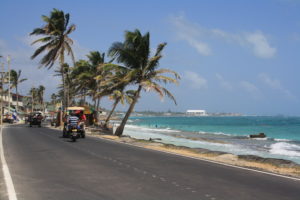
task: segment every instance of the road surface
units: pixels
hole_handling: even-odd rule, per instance
[[[160,200],[188,200],[192,199],[199,200],[251,200],[255,199],[268,200],[300,200],[300,181],[245,170],[184,157],[164,153],[91,137],[80,139],[75,143],[66,138],[61,138],[61,132],[46,128],[28,127],[24,125],[8,125],[3,128],[3,145],[5,158],[11,175],[18,200],[44,200],[48,199],[63,200]],[[8,198],[5,193],[3,175],[1,171],[0,178],[0,199]]]

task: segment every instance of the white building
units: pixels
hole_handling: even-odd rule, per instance
[[[23,103],[23,97],[25,96],[19,95],[18,96],[18,104],[17,101],[17,95],[13,93],[11,93],[10,98],[9,98],[7,94],[6,94],[1,97],[1,94],[0,97],[0,102],[2,98],[3,102],[3,113],[1,114],[8,112],[8,106],[10,101],[11,110],[13,110],[15,107],[16,109],[17,103],[18,105],[19,110],[22,110],[24,106]]]
[[[206,116],[207,114],[205,110],[187,110],[186,113],[187,115],[192,116]]]

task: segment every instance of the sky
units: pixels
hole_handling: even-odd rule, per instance
[[[112,1],[90,0],[53,0],[49,1],[39,0],[2,0],[0,16],[0,55],[4,56],[11,55],[11,67],[17,70],[21,69],[23,77],[30,79],[20,85],[21,94],[28,94],[29,89],[34,86],[45,85],[47,99],[53,93],[57,91],[57,85],[61,82],[58,77],[53,76],[56,65],[51,69],[39,68],[39,57],[35,60],[29,59],[38,45],[30,45],[38,37],[30,37],[29,33],[35,28],[43,26],[42,15],[49,15],[52,9],[56,8],[71,14],[70,23],[76,25],[76,31],[69,36],[74,40],[73,50],[75,54],[76,60],[85,59],[89,51],[107,52],[113,42],[124,40],[124,31],[138,29],[143,33],[150,32],[151,48],[154,51],[159,43],[167,42],[160,65],[161,68],[167,68],[177,71],[181,76],[180,84],[165,86],[176,96],[177,106],[169,99],[160,99],[157,94],[144,92],[136,107],[137,111],[145,110],[162,111],[177,111],[184,112],[188,109],[204,109],[208,112],[229,112],[253,115],[279,115],[300,116],[300,110],[300,6],[300,0],[163,0],[142,1],[138,0],[116,0]],[[101,106],[110,109],[112,102],[106,98],[101,101]],[[0,62],[7,66],[6,59],[1,59]],[[126,111],[126,105],[117,109]]]

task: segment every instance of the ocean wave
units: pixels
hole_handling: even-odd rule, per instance
[[[253,140],[268,140],[268,138],[266,137],[264,138],[251,138]],[[247,137],[249,138],[251,137]]]
[[[274,141],[283,142],[288,142],[293,140],[285,139],[276,139],[275,137]]]
[[[298,145],[285,142],[278,142],[276,143],[271,145],[269,150],[271,154],[283,155],[287,156],[296,157],[300,157],[300,146]]]
[[[222,132],[208,132],[200,131],[197,133],[202,134],[208,134],[219,135],[232,136],[234,135],[224,133]]]
[[[126,128],[135,129],[142,130],[140,131],[155,132],[182,132],[178,130],[173,130],[169,128],[163,128],[165,129],[159,128],[152,128],[139,126],[133,125],[126,125]]]

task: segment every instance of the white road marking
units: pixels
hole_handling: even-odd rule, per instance
[[[94,137],[95,139],[104,140],[111,142],[117,143],[125,145],[133,146],[138,148],[145,149],[151,151],[162,152],[167,154],[174,155],[181,157],[185,157],[198,160],[204,161],[216,164],[234,168],[255,172],[268,175],[275,176],[292,180],[296,181],[300,181],[300,178],[292,177],[275,173],[262,171],[254,169],[238,166],[233,165],[219,162],[218,161],[208,160],[208,159],[191,156],[184,155],[172,152],[161,150],[154,149],[142,147],[134,144],[125,143],[118,141],[113,140],[105,138],[98,138]],[[92,135],[91,137],[93,137]]]
[[[100,158],[104,158],[114,162],[116,161],[119,165],[122,164],[123,166],[123,163],[117,160],[115,160],[112,158],[108,157],[108,158],[104,156],[99,156],[98,154],[90,152],[91,151],[85,151],[88,153],[95,156]],[[149,173],[147,171],[143,171],[135,167],[132,167],[135,171],[141,172],[145,175]],[[156,174],[148,174],[153,178],[157,178],[157,177],[159,178]],[[175,181],[171,183],[176,187],[180,187],[179,183],[178,185]],[[49,138],[53,139],[55,138],[51,137],[48,135],[41,132],[39,132],[45,136],[49,137]],[[160,178],[161,181],[166,182],[167,180],[165,178],[161,177]],[[128,164],[124,164],[127,168],[131,168],[131,166]],[[194,190],[191,191],[192,188],[188,189],[193,193],[198,192]],[[73,145],[69,145],[73,147],[71,148],[80,149],[78,148],[73,146]],[[189,188],[188,186],[187,188]]]
[[[160,180],[164,182],[166,181],[166,179],[161,177]]]
[[[17,198],[15,190],[11,176],[9,170],[7,163],[4,156],[3,146],[2,139],[2,128],[1,126],[0,137],[0,152],[1,162],[3,166],[2,165],[2,170],[4,175],[4,179],[6,186],[9,200],[17,200]]]

